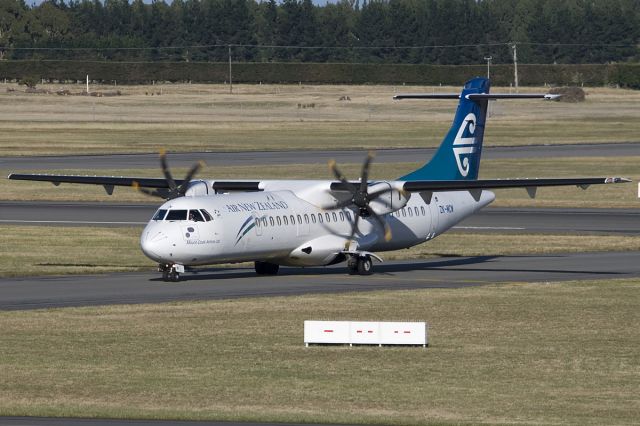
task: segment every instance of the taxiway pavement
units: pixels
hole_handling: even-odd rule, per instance
[[[350,276],[343,265],[319,268],[282,268],[278,276],[256,276],[252,268],[220,268],[200,269],[182,274],[183,281],[176,283],[164,282],[156,271],[92,275],[10,278],[0,279],[0,310],[21,310],[45,308],[118,304],[131,304],[256,297],[385,290],[438,288],[454,288],[508,282],[547,282],[572,280],[610,279],[640,277],[640,252],[604,252],[600,253],[579,253],[531,256],[484,256],[439,258],[417,261],[396,261],[375,265],[375,274],[370,276]]]
[[[361,163],[366,156],[366,150],[353,150],[255,151],[229,152],[211,152],[169,153],[169,161],[172,167],[189,167],[199,160],[204,160],[209,167],[222,166],[247,166],[291,164],[321,164],[333,159],[340,163]],[[142,154],[88,155],[53,156],[0,157],[0,170],[11,171],[34,170],[84,169],[82,170],[158,168],[158,153]],[[484,146],[483,151],[483,159],[524,158],[590,157],[637,156],[640,152],[640,141],[621,143],[512,146],[502,146],[498,147]],[[425,161],[433,156],[435,148],[409,148],[405,149],[384,149],[376,150],[376,163],[393,163]]]

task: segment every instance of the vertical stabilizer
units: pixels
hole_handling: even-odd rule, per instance
[[[432,180],[475,180],[478,176],[486,117],[488,99],[480,97],[472,100],[468,95],[477,94],[489,94],[490,88],[490,83],[488,79],[479,77],[471,80],[466,83],[459,98],[459,102],[452,126],[435,154],[429,162],[420,168],[398,179],[403,181]]]

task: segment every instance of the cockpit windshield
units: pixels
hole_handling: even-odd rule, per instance
[[[151,220],[158,221],[182,221],[187,220],[195,222],[208,222],[213,220],[212,216],[204,209],[176,210],[159,209],[155,214]]]
[[[164,218],[167,212],[167,210],[165,209],[159,209],[155,214],[152,219],[152,220],[157,221],[162,221]]]
[[[189,213],[189,220],[197,222],[204,222],[204,218],[203,218],[201,213],[197,210],[190,210]]]
[[[169,210],[169,211],[165,219],[167,221],[173,221],[186,220],[187,218],[187,210]]]

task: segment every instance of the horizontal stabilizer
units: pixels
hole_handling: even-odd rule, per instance
[[[557,99],[562,95],[552,94],[486,94],[469,94],[464,97],[470,100],[481,100],[504,99],[540,99],[553,100]],[[396,100],[409,99],[459,99],[461,94],[400,94],[395,96],[392,98]]]

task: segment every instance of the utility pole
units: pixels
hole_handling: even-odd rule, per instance
[[[231,49],[231,45],[229,45],[228,48],[229,69],[229,78],[230,90],[230,94],[234,93],[233,92],[232,73],[232,64]]]
[[[514,82],[516,93],[518,93],[518,79],[517,58],[517,43],[514,42],[511,46],[513,50],[514,73]]]
[[[492,56],[488,56],[490,57],[484,57],[484,58],[487,62],[487,79],[490,79],[490,66],[492,58]]]

